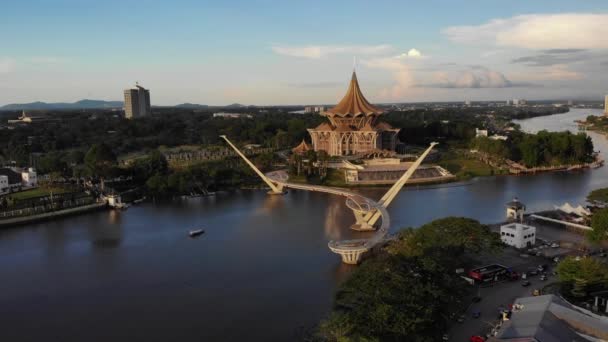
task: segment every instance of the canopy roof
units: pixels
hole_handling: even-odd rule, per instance
[[[303,139],[301,143],[297,146],[292,149],[292,152],[295,153],[299,153],[301,154],[311,150],[311,147],[306,143],[304,139]]]
[[[326,111],[325,115],[351,116],[364,115],[371,115],[383,113],[383,110],[370,104],[365,98],[360,89],[355,72],[353,72],[350,84],[346,94],[342,100],[334,107]]]

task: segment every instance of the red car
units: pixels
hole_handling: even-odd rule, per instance
[[[483,342],[486,340],[482,337],[477,335],[473,336],[471,336],[470,341],[471,342]]]

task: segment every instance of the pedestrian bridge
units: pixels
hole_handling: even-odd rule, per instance
[[[341,188],[296,183],[288,182],[288,174],[284,171],[275,171],[264,174],[223,135],[221,136],[235,151],[262,179],[270,188],[269,194],[275,195],[284,194],[286,188],[327,193],[346,197],[346,206],[353,211],[356,223],[350,228],[361,231],[376,231],[374,235],[368,238],[348,240],[331,241],[327,244],[331,251],[341,255],[343,263],[352,264],[357,264],[364,253],[370,250],[385,239],[390,227],[390,217],[386,209],[408,180],[437,143],[431,143],[427,149],[412,165],[403,175],[387,192],[378,202],[374,200]]]

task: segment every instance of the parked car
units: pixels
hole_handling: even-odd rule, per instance
[[[560,246],[559,244],[554,242],[554,243],[551,244],[551,248],[559,248]]]
[[[485,342],[485,340],[482,336],[476,335],[473,336],[472,335],[469,341],[470,342]]]
[[[531,282],[527,280],[526,280],[522,282],[522,286],[525,287],[530,286],[531,284]]]
[[[543,273],[540,277],[541,282],[542,281],[546,281],[547,280],[547,276],[544,274]]]
[[[476,296],[472,298],[472,302],[475,303],[476,303],[480,302],[482,298],[480,296]]]

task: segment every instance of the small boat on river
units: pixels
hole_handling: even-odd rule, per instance
[[[201,229],[196,229],[198,230],[192,230],[189,232],[189,236],[192,238],[197,237],[205,233],[205,230]]]

